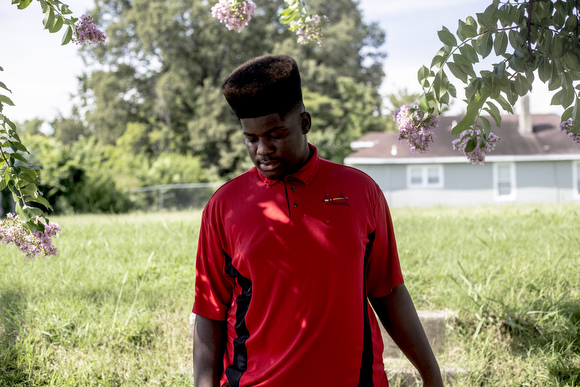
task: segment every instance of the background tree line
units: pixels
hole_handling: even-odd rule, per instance
[[[296,58],[300,65],[307,109],[312,113],[314,129],[308,137],[324,157],[339,162],[350,152],[350,142],[367,132],[395,129],[393,122],[384,112],[385,108],[378,89],[384,77],[382,62],[386,54],[381,48],[386,34],[377,25],[365,23],[355,0],[309,1],[314,13],[327,15],[330,20],[324,31],[324,45],[299,45],[293,33],[279,22],[279,11],[284,8],[283,0],[260,1],[252,22],[239,34],[225,29],[210,13],[211,3],[180,0],[97,0],[92,14],[96,23],[106,29],[108,41],[105,45],[87,46],[81,51],[88,70],[79,80],[79,103],[68,116],[59,117],[50,123],[53,132],[47,135],[38,131],[42,121],[29,121],[19,126],[41,168],[42,191],[57,212],[119,212],[140,206],[127,194],[131,189],[148,185],[226,180],[250,167],[239,125],[221,94],[221,82],[235,67],[252,57],[269,53],[286,53]],[[402,98],[411,103],[416,97],[403,93]]]

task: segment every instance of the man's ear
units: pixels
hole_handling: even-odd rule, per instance
[[[310,112],[306,111],[301,114],[300,120],[301,118],[301,125],[303,134],[308,134],[311,128],[311,117]]]

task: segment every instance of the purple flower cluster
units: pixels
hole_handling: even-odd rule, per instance
[[[580,145],[580,133],[572,133],[571,130],[572,126],[572,121],[573,120],[569,119],[560,124],[560,130],[572,139],[576,144]]]
[[[481,134],[479,127],[474,129],[468,129],[460,133],[458,138],[452,142],[453,149],[462,152],[468,159],[468,163],[484,165],[485,155],[493,151],[494,150],[499,139],[495,134],[490,132],[484,147],[482,147],[480,132]],[[468,142],[474,138],[477,143],[476,147],[472,151],[468,152],[465,151]]]
[[[219,2],[214,5],[211,10],[211,14],[221,22],[224,23],[229,30],[235,30],[239,33],[248,23],[251,19],[251,17],[254,12],[256,7],[255,3],[249,0],[236,0],[233,2],[230,0],[219,0]]]
[[[315,42],[321,47],[323,37],[321,29],[321,24],[328,22],[328,17],[324,15],[322,17],[318,15],[310,16],[305,17],[301,15],[290,22],[290,28],[295,31],[298,36],[297,42],[300,44],[307,44],[311,42]]]
[[[438,116],[434,113],[432,113],[424,119],[426,112],[419,109],[417,104],[405,105],[400,108],[395,110],[393,117],[399,129],[399,133],[398,137],[399,143],[406,139],[412,153],[425,153],[433,142],[435,137],[434,130],[438,125]]]
[[[18,221],[19,215],[7,214],[8,219],[0,222],[0,241],[6,245],[13,244],[25,255],[27,259],[33,258],[39,254],[46,256],[52,255],[56,257],[57,248],[52,245],[51,237],[57,235],[61,229],[59,225],[55,223],[46,223],[44,232],[39,231],[31,232]],[[36,218],[40,222],[40,218]]]
[[[91,16],[87,14],[83,14],[77,26],[76,33],[76,37],[73,37],[73,41],[78,44],[90,43],[97,44],[102,41],[106,41],[106,35],[101,31],[97,27],[93,22],[93,20]]]

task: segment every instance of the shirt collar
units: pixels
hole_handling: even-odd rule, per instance
[[[286,176],[285,179],[292,178],[296,179],[307,185],[311,182],[315,175],[318,169],[319,164],[319,160],[317,148],[311,144],[308,144],[312,154],[308,161],[298,171],[291,175]],[[272,186],[281,180],[271,180],[267,178],[256,168],[260,177],[268,186]]]

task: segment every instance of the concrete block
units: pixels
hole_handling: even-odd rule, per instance
[[[449,311],[418,311],[419,318],[433,350],[436,355],[442,353],[445,347],[446,324],[446,320],[454,314]],[[381,331],[383,338],[384,345],[383,358],[395,358],[404,356],[397,346],[386,331],[381,324]]]

